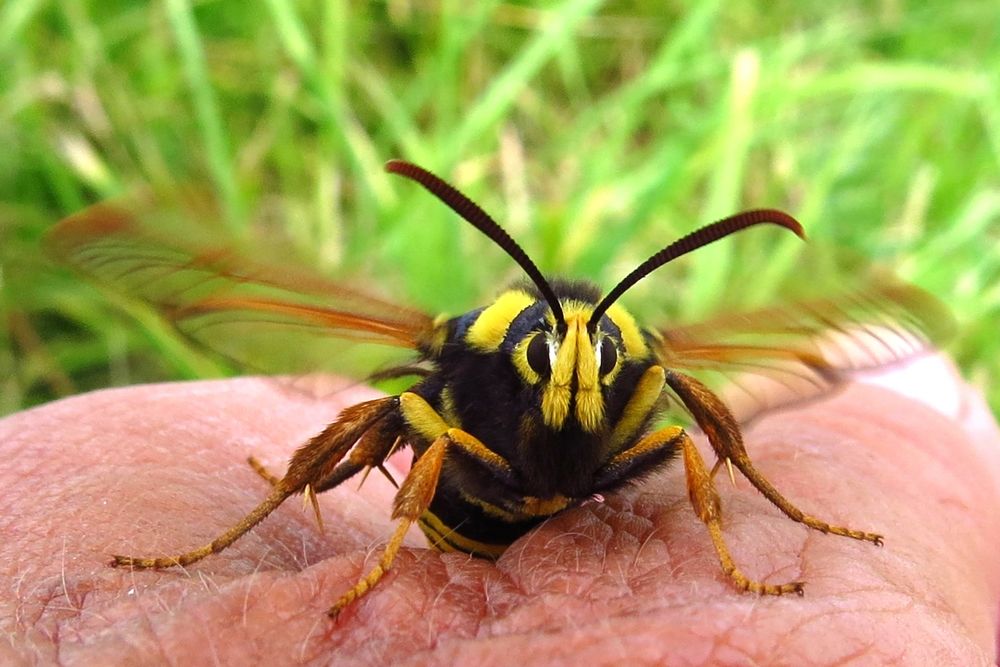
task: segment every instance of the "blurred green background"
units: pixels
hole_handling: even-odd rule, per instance
[[[1000,408],[1000,9],[988,2],[793,2],[751,3],[570,0],[550,3],[314,0],[310,2],[5,0],[0,6],[0,308],[0,414],[93,387],[203,374],[205,366],[139,306],[120,307],[68,272],[44,265],[39,239],[56,220],[89,204],[151,184],[163,190],[196,183],[219,199],[220,225],[232,231],[259,226],[278,230],[316,266],[366,278],[383,293],[434,311],[460,312],[476,306],[518,274],[511,261],[417,186],[381,171],[386,158],[408,158],[447,177],[501,221],[547,272],[590,277],[607,287],[649,254],[694,227],[746,207],[772,206],[795,213],[815,242],[884,264],[948,302],[960,324],[950,349],[969,378]],[[626,302],[653,317],[696,318],[721,302],[764,300],[788,280],[803,282],[793,267],[800,242],[775,233],[750,233],[698,252],[637,286]]]

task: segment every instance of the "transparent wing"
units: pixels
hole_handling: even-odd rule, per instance
[[[308,271],[289,261],[270,261],[233,250],[231,241],[221,242],[176,211],[142,204],[131,205],[98,204],[60,222],[47,238],[50,250],[57,258],[99,282],[153,305],[181,334],[249,368],[264,372],[297,373],[328,370],[358,376],[366,374],[348,348],[359,343],[414,350],[433,332],[433,319],[425,313],[395,304]],[[381,361],[395,361],[391,355],[382,355]]]
[[[715,386],[740,421],[746,423],[774,409],[825,395],[851,378],[913,358],[945,340],[954,326],[951,317],[940,303],[920,289],[883,277],[869,279],[867,285],[829,297],[791,301],[784,305],[743,312],[725,314],[691,325],[660,330],[659,357],[666,367],[696,374]]]

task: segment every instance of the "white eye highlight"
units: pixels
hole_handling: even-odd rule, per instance
[[[595,347],[595,355],[599,372],[602,377],[608,375],[616,366],[618,359],[618,351],[613,339],[608,336],[601,336]]]
[[[554,334],[547,334],[546,338],[548,346],[550,367],[555,367],[557,356],[560,346],[560,342],[557,336]]]

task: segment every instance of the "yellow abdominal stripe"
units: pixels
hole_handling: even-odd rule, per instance
[[[428,510],[422,514],[418,523],[433,548],[446,552],[459,551],[489,558],[496,559],[506,550],[509,545],[489,544],[463,536],[454,529],[447,526],[433,513]]]

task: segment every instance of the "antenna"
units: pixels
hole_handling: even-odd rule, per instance
[[[663,248],[637,267],[617,284],[601,301],[595,308],[588,322],[588,330],[593,333],[606,310],[625,292],[640,280],[661,266],[685,254],[714,242],[734,233],[758,224],[775,224],[792,232],[804,240],[805,235],[801,224],[792,216],[782,211],[774,209],[755,209],[738,213],[705,226],[683,237]]]
[[[561,307],[553,290],[541,272],[524,251],[503,228],[480,207],[455,188],[436,175],[412,163],[400,160],[391,160],[385,164],[386,171],[406,177],[420,184],[468,222],[484,234],[505,251],[525,272],[538,288],[551,309],[560,330],[564,330],[566,325]]]

